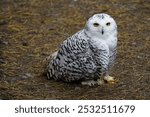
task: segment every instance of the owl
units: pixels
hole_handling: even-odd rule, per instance
[[[110,83],[116,82],[115,81],[114,77],[109,76],[109,73],[110,69],[113,65],[114,61],[116,57],[117,49],[117,25],[114,19],[109,15],[104,13],[99,13],[101,14],[96,14],[91,17],[88,19],[84,28],[73,35],[69,37],[62,43],[57,51],[51,55],[51,59],[49,61],[47,69],[47,75],[48,79],[53,79],[57,81],[60,80],[67,82],[79,81],[84,85],[93,85],[97,84],[99,85],[106,81]]]

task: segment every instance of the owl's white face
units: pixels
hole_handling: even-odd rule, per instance
[[[117,32],[117,27],[116,23],[112,17],[106,14],[102,13],[103,14],[96,14],[94,15],[90,18],[88,20],[86,24],[86,31],[88,32],[89,36],[96,37],[106,37],[112,34],[116,34]]]

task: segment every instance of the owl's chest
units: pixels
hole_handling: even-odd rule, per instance
[[[115,49],[113,48],[116,48],[117,44],[117,38],[115,37],[109,37],[111,38],[107,38],[105,41],[105,42],[108,46],[110,51]]]
[[[92,45],[93,43],[93,48],[98,49],[99,49],[102,50],[100,49],[105,50],[110,52],[110,53],[116,48],[117,44],[117,38],[114,38],[110,37],[105,39],[100,39],[96,38],[91,41]]]

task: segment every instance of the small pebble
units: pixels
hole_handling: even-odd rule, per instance
[[[3,44],[7,45],[10,44],[6,41],[0,40],[0,43]]]
[[[27,73],[21,77],[24,79],[31,78],[33,78],[33,75],[31,73]]]
[[[31,73],[28,73],[24,74],[28,77],[31,77],[32,79],[33,75]]]
[[[0,25],[4,25],[8,23],[6,20],[2,19],[0,21]]]
[[[135,42],[133,42],[132,45],[137,45],[137,43]]]
[[[0,59],[0,63],[4,64],[5,63],[3,59],[1,57]]]
[[[24,46],[28,46],[28,43],[26,41],[22,41],[22,45]]]

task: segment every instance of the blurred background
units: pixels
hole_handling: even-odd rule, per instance
[[[0,99],[150,99],[150,0],[0,0]],[[58,48],[62,41],[84,27],[86,20],[94,14],[103,12],[109,14],[116,20],[118,27],[118,54],[116,62],[111,74],[113,76],[118,79],[117,83],[112,85],[106,84],[99,86],[95,86],[91,87],[87,86],[83,86],[78,83],[70,83],[56,82],[52,80],[47,80],[45,75],[43,74],[46,66],[45,58],[47,57]]]

